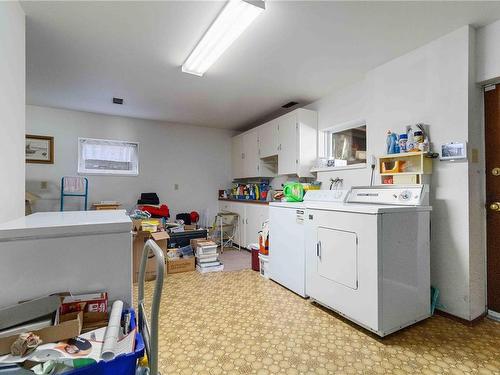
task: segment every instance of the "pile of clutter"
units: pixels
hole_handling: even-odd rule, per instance
[[[192,239],[191,242],[191,246],[194,250],[194,252],[196,259],[196,270],[201,273],[216,272],[223,271],[224,267],[223,263],[220,261],[219,257],[220,253],[219,253],[217,244],[213,241],[204,239]]]
[[[129,356],[135,356],[136,332],[133,310],[124,308],[123,302],[119,300],[114,301],[111,309],[108,309],[108,295],[104,291],[89,294],[73,295],[66,293],[46,296],[6,307],[0,309],[0,372],[6,371],[22,374],[60,374],[70,372],[74,369],[81,369],[80,374],[91,374],[97,371],[98,362],[104,361],[109,362],[110,369]],[[116,361],[112,361],[122,354]],[[134,357],[134,364],[138,358]]]

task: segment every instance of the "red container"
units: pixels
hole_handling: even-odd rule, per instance
[[[252,270],[259,272],[260,270],[259,252],[259,248],[253,248],[252,246],[251,250],[252,260]]]

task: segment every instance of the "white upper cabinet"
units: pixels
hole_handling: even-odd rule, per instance
[[[278,155],[278,147],[279,143],[278,134],[278,118],[262,125],[258,127],[259,140],[260,158],[266,158]]]
[[[299,177],[313,177],[310,171],[317,156],[317,112],[304,109],[298,109],[233,138],[233,178],[274,177],[276,173],[276,160],[277,158],[277,175],[295,175]]]
[[[244,152],[243,165],[243,175],[247,177],[256,177],[260,176],[260,161],[259,152],[258,133],[256,129],[250,131],[243,134],[243,148]]]
[[[243,135],[237,135],[232,138],[232,178],[244,178],[243,163],[244,152],[243,145]]]
[[[297,169],[299,155],[298,154],[298,127],[295,113],[293,112],[280,117],[278,120],[279,143],[278,148],[278,175],[295,174]]]
[[[296,175],[299,177],[314,177],[309,171],[313,166],[317,156],[317,112],[304,109],[298,109],[278,118],[278,132],[279,136],[278,155],[278,175]]]

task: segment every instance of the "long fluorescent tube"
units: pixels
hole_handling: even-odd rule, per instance
[[[265,9],[264,1],[260,0],[256,1],[230,0],[226,5],[197,45],[182,66],[182,71],[186,73],[202,76],[210,67],[225,51]]]

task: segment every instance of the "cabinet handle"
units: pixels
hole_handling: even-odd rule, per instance
[[[318,241],[316,245],[316,250],[317,258],[318,256],[321,260],[321,241]]]

